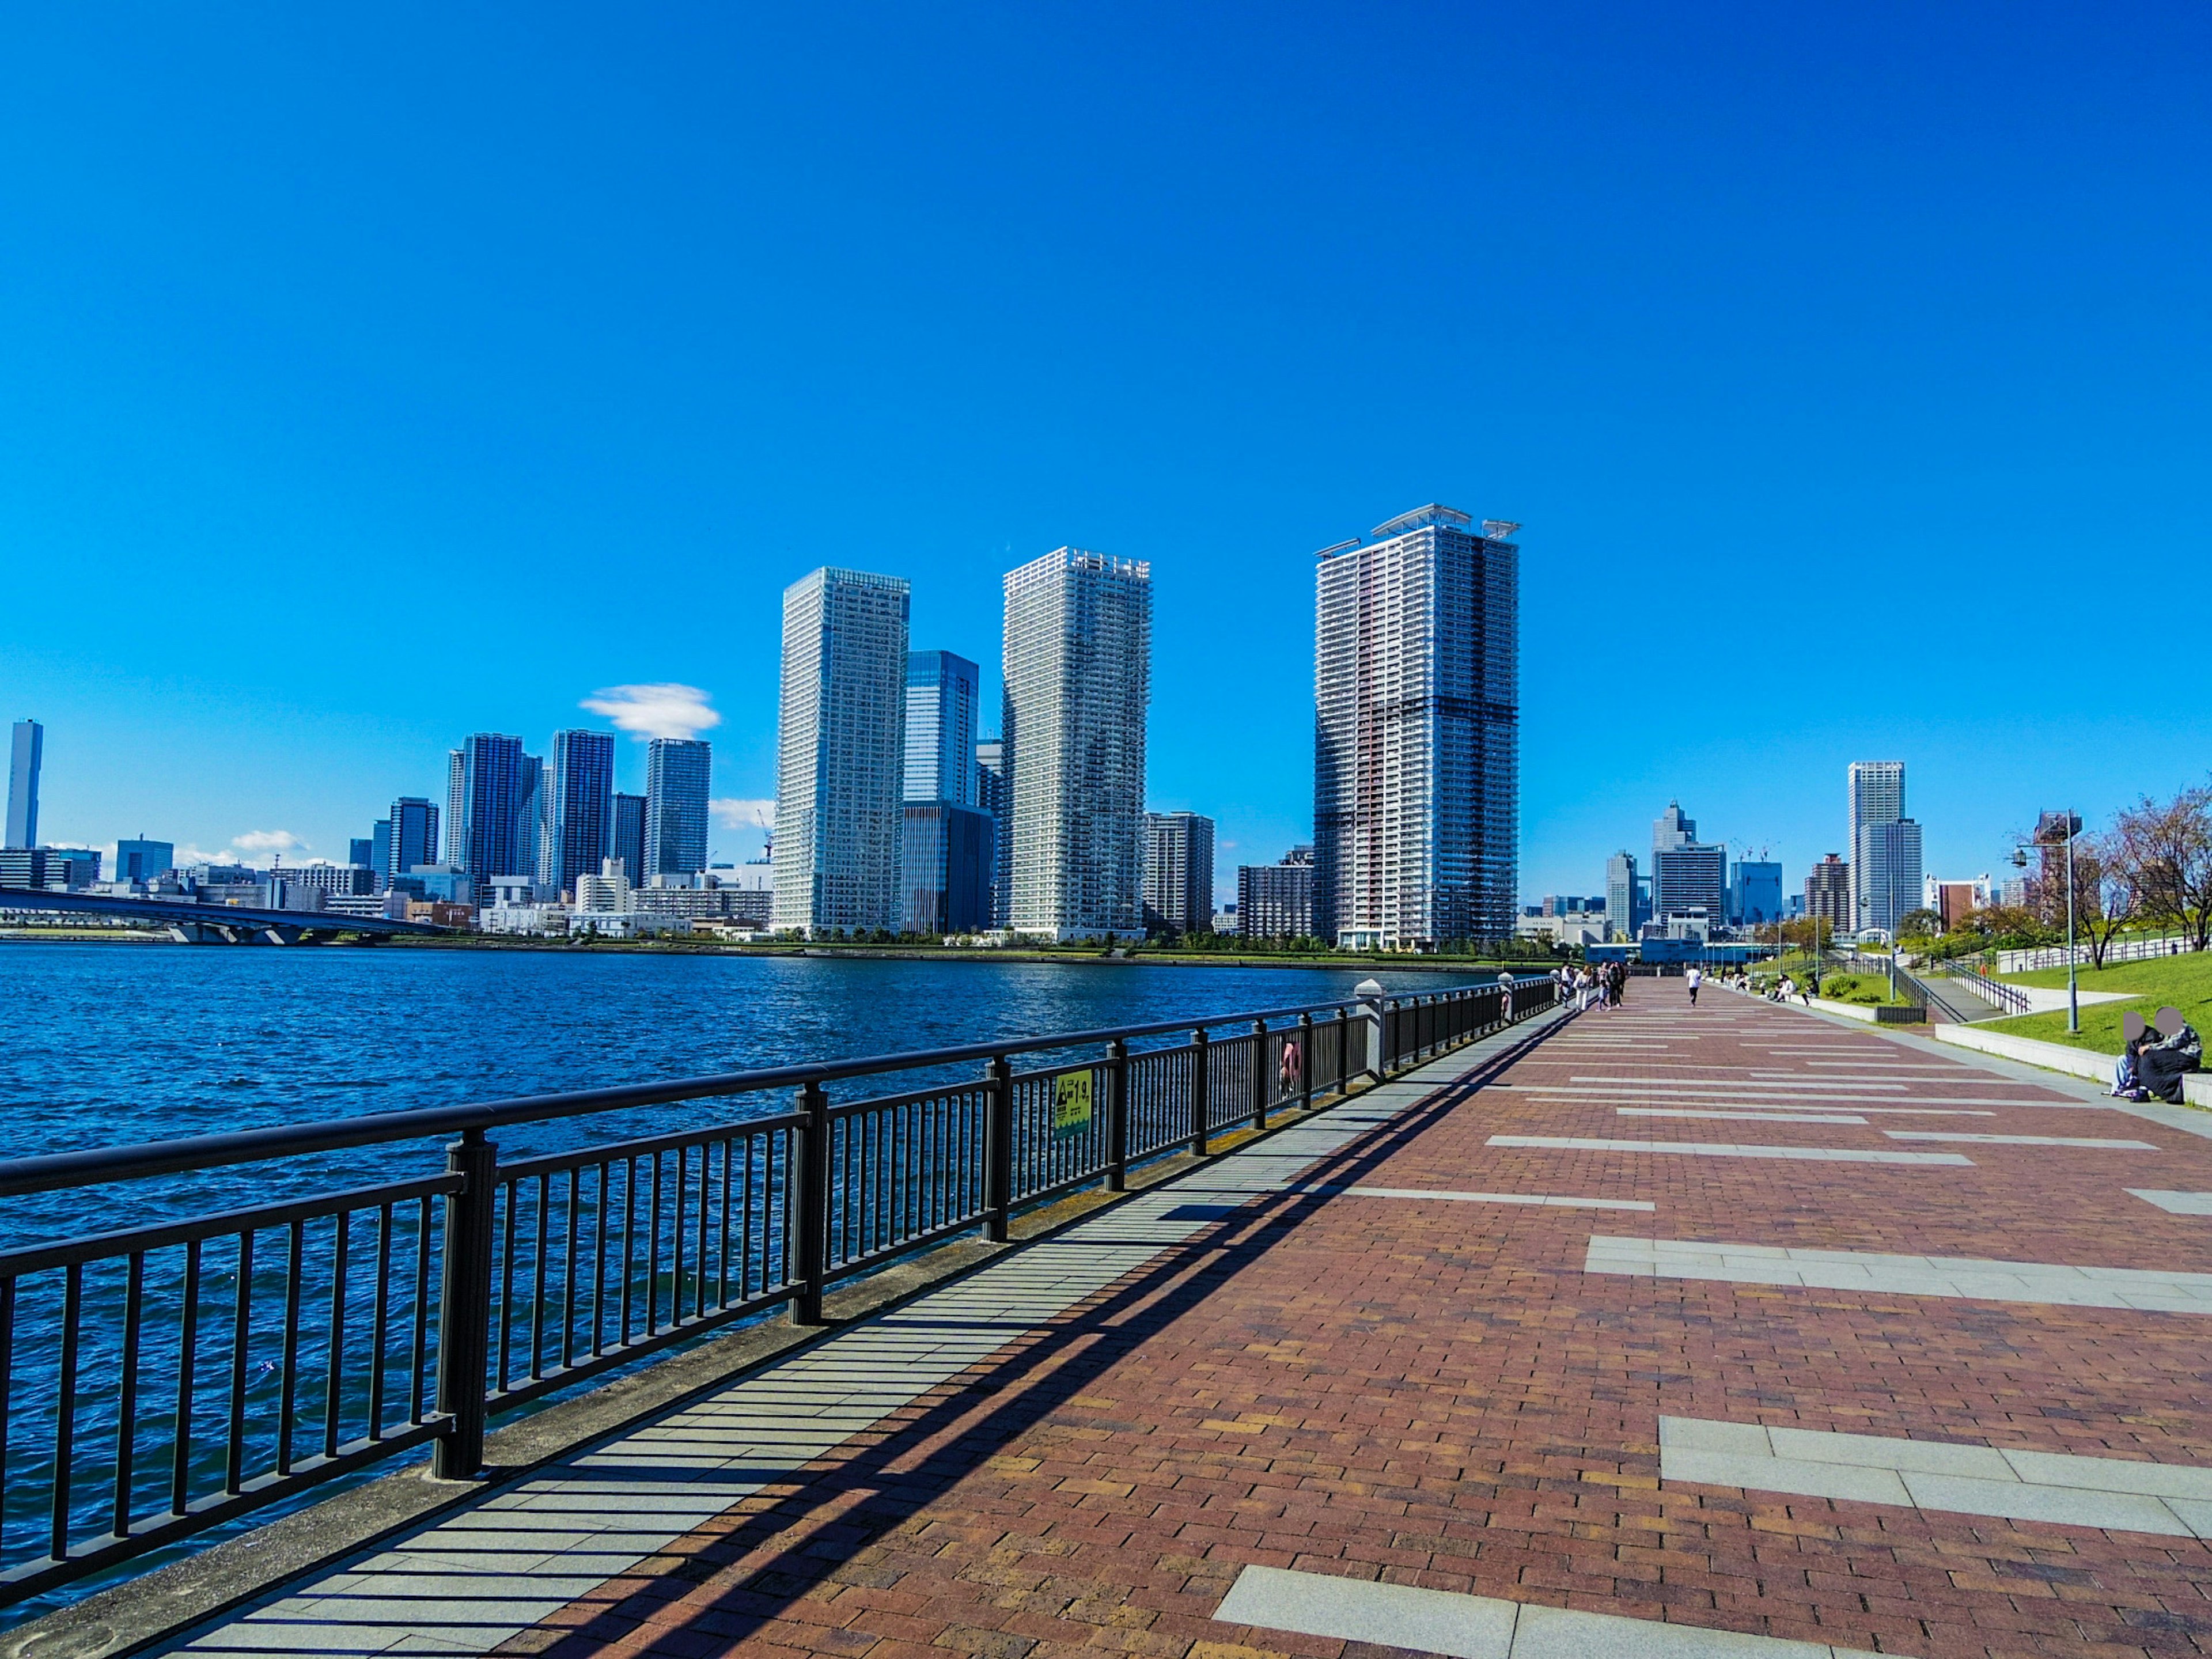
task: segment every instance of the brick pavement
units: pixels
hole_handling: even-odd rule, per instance
[[[1483,1089],[1449,1091],[1344,1181],[1311,1174],[1327,1189],[1221,1195],[1243,1207],[1059,1316],[499,1647],[565,1656],[836,1654],[880,1659],[1056,1659],[1079,1650],[1182,1659],[1334,1659],[1362,1644],[1214,1619],[1243,1568],[1284,1568],[1789,1640],[1920,1656],[2190,1654],[2212,1648],[2212,1547],[2196,1538],[1662,1479],[1661,1418],[1852,1435],[2212,1468],[2212,1317],[2185,1313],[1585,1270],[1594,1235],[2185,1273],[2212,1272],[2212,1223],[2129,1192],[2212,1193],[2212,1141],[1911,1044],[1712,990],[1692,1012],[1674,988],[1639,983],[1627,1011],[1579,1018]],[[1712,1141],[1856,1151],[1897,1147],[1883,1127],[1945,1118],[1814,1121],[1784,1097],[1771,1121],[1680,1121],[1619,1115],[1672,1082],[1706,1108],[1755,1083],[1783,1096],[1815,1079],[1906,1108],[1975,1099],[1974,1133],[2148,1141],[2156,1151],[2014,1143],[1959,1144],[1969,1164],[1899,1164],[1492,1145],[1492,1137]],[[1468,1191],[1650,1203],[1650,1212],[1375,1194]]]

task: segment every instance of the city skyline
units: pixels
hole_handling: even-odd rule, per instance
[[[981,661],[992,709],[1000,574],[1066,542],[1152,563],[1158,592],[1149,807],[1216,818],[1218,881],[1309,836],[1308,637],[1311,551],[1399,503],[1443,498],[1524,520],[1522,896],[1589,889],[1594,866],[1670,795],[1797,872],[1836,849],[1835,773],[1867,754],[1908,763],[1931,871],[1984,870],[2047,806],[2100,813],[2202,778],[2212,717],[2199,700],[1882,703],[1827,694],[1821,659],[2033,639],[2087,554],[2158,573],[2187,615],[2206,588],[2194,491],[2207,366],[2200,19],[1967,9],[1932,20],[1777,11],[1736,27],[1608,10],[1596,27],[1542,14],[1287,15],[1257,62],[1237,20],[1204,12],[1152,30],[1049,14],[1007,29],[913,15],[858,31],[794,14],[763,53],[736,18],[659,18],[610,34],[550,15],[518,63],[508,24],[479,16],[430,52],[347,14],[299,14],[276,29],[154,14],[121,34],[96,14],[49,13],[15,45],[22,82],[0,113],[15,184],[0,541],[33,568],[100,572],[100,626],[18,625],[0,653],[0,712],[47,725],[44,839],[104,846],[142,832],[223,855],[338,858],[395,794],[444,799],[438,758],[471,730],[527,733],[534,754],[603,687],[701,687],[726,814],[712,850],[743,860],[774,781],[775,595],[817,564],[894,569],[915,581],[915,637]],[[230,649],[219,613],[308,573],[421,569],[439,584],[328,623],[310,652]],[[1332,93],[1426,60],[1483,63],[1398,124],[1366,122]],[[559,619],[617,568],[646,572],[620,627],[515,628],[532,605]],[[1919,603],[1865,614],[1832,606],[1837,574],[1876,557]],[[846,259],[856,216],[907,252],[890,276]],[[1419,257],[1384,261],[1353,226],[1420,225]],[[1710,571],[1738,603],[1687,605],[1665,569]],[[1071,90],[1146,119],[1061,120]],[[620,727],[617,787],[641,793],[644,750]],[[1522,89],[1511,123],[1491,120],[1491,76]],[[668,627],[672,592],[707,620]]]

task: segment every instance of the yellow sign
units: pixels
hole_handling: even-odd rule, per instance
[[[1053,1132],[1055,1135],[1079,1135],[1089,1132],[1092,1121],[1093,1079],[1091,1071],[1086,1070],[1059,1075],[1054,1081]]]

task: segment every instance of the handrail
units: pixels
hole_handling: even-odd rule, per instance
[[[2002,983],[1976,969],[1955,962],[1950,964],[1950,976],[1961,980],[1976,994],[2013,1014],[2025,1014],[2032,1012],[2030,999],[2018,988]]]

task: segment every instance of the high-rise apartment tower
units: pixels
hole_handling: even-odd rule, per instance
[[[775,926],[812,934],[835,930],[900,930],[905,915],[900,879],[903,817],[910,586],[903,578],[822,568],[786,588],[784,597],[775,855]]]
[[[615,738],[611,733],[571,728],[554,733],[550,767],[548,847],[543,880],[556,893],[573,893],[578,877],[599,872],[611,850]]]
[[[4,847],[12,850],[32,849],[38,846],[39,793],[43,747],[43,726],[38,720],[27,719],[14,723],[12,735]]]
[[[1321,936],[1347,945],[1411,949],[1462,939],[1504,939],[1513,933],[1517,859],[1517,545],[1506,538],[1518,526],[1430,504],[1319,555],[1316,612],[1316,926]]]
[[[1847,806],[1850,852],[1850,930],[1881,929],[1893,937],[1898,921],[1922,902],[1923,854],[1920,827],[1905,815],[1905,765],[1899,761],[1854,762],[1847,768]]]
[[[1009,924],[1017,933],[1058,940],[1141,937],[1145,775],[1152,614],[1149,564],[1064,547],[1006,574],[1005,585],[1003,745],[1012,801]]]
[[[1212,818],[1186,811],[1146,815],[1146,862],[1144,878],[1144,917],[1146,927],[1182,934],[1211,927],[1213,911],[1212,883],[1215,823]]]

